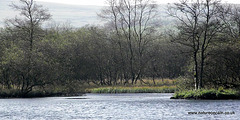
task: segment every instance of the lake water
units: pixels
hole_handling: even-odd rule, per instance
[[[129,120],[127,119],[136,120],[188,120],[199,119],[236,120],[240,120],[240,101],[238,100],[173,100],[169,98],[173,95],[171,94],[159,94],[156,93],[152,94],[87,94],[83,96],[69,97],[53,97],[43,98],[21,99],[0,99],[0,120],[23,120],[27,119],[44,120],[57,120],[61,119],[65,120],[69,119],[98,120]]]

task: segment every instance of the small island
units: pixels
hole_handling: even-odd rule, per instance
[[[199,100],[203,99],[208,100],[223,100],[236,99],[240,99],[240,95],[239,91],[234,90],[230,89],[224,89],[226,90],[222,89],[217,90],[215,89],[199,89],[201,90],[196,90],[180,91],[175,93],[171,99],[194,99]]]

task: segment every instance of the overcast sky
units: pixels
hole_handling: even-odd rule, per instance
[[[100,24],[99,20],[97,17],[96,13],[100,13],[99,12],[102,8],[102,7],[106,5],[105,2],[107,0],[34,0],[39,4],[43,5],[45,7],[43,8],[48,8],[52,16],[52,20],[61,23],[68,22],[75,26],[83,26],[87,24]],[[16,2],[20,0],[0,0],[0,27],[4,27],[4,20],[7,19],[13,18],[20,13],[18,13],[10,8],[9,6],[12,2]],[[157,3],[161,4],[166,3],[164,4],[176,2],[180,1],[178,0],[154,0],[158,2]],[[227,3],[235,3],[240,4],[240,0],[222,0],[225,3],[227,1]],[[93,6],[84,6],[86,5],[95,5]],[[57,4],[57,3],[61,3],[62,4]]]
[[[80,5],[98,5],[103,6],[101,5],[106,5],[105,2],[107,0],[35,0],[38,1],[48,2],[59,3],[67,4]],[[180,0],[154,0],[158,2],[157,3],[161,4],[166,3],[172,3]],[[232,3],[236,3],[240,4],[240,0],[222,0],[222,2]]]

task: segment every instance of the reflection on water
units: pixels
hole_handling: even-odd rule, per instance
[[[85,96],[67,97],[53,97],[45,98],[23,99],[0,99],[0,119],[8,120],[17,119],[37,119],[35,120],[48,119],[50,120],[55,119],[88,119],[93,120],[104,119],[114,119],[112,120],[120,119],[127,120],[125,119],[138,120],[143,119],[160,120],[164,119],[169,120],[173,120],[180,119],[178,120],[207,119],[227,119],[231,120],[238,119],[240,111],[239,104],[240,106],[240,101],[236,100],[171,100],[170,98],[172,94],[159,94],[154,94],[86,94]]]

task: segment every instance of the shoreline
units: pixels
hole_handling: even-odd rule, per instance
[[[52,97],[64,97],[79,96],[83,96],[81,95],[86,94],[81,92],[77,93],[59,93],[61,92],[57,93],[48,93],[38,92],[34,92],[32,93],[25,95],[27,96],[23,96],[20,94],[11,94],[1,93],[0,95],[0,99],[5,99],[20,98],[37,98]]]

